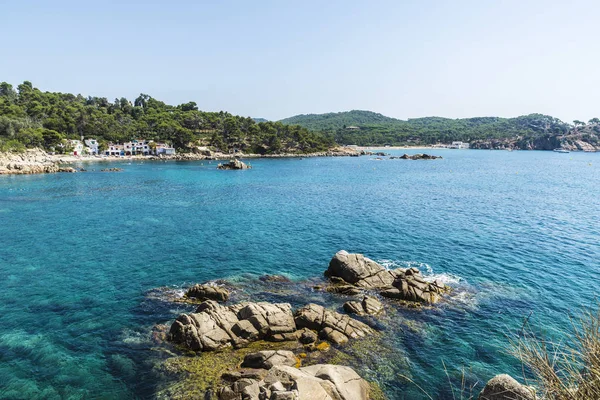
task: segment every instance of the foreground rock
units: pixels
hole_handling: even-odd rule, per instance
[[[231,160],[227,163],[219,164],[216,168],[223,170],[238,170],[251,169],[252,167],[239,160],[235,159]]]
[[[442,294],[449,290],[441,281],[429,282],[425,281],[419,270],[415,268],[389,270],[372,260],[360,254],[350,254],[343,250],[334,255],[325,274],[335,283],[334,288],[327,290],[350,294],[357,294],[352,291],[358,288],[380,290],[382,296],[406,301],[432,304],[439,301]],[[351,303],[347,307],[360,315],[361,305]]]
[[[283,365],[273,366],[265,377],[261,380],[243,378],[238,380],[231,385],[221,388],[217,393],[217,398],[221,400],[246,399],[293,400],[369,400],[370,385],[352,369],[348,367],[326,364],[319,364],[311,366],[299,368]]]
[[[277,342],[302,340],[307,343],[314,341],[312,337],[304,328],[318,332],[321,337],[337,344],[343,344],[350,338],[360,338],[375,332],[370,327],[348,316],[337,313],[315,304],[310,304],[300,309],[294,317],[290,304],[284,303],[277,304],[265,303],[241,303],[227,307],[220,305],[211,299],[200,304],[195,313],[181,314],[171,326],[169,333],[169,340],[195,351],[212,351],[229,347],[242,347],[254,341],[261,340]]]
[[[404,154],[398,158],[400,158],[400,159],[421,160],[429,160],[440,159],[443,157],[439,156],[420,153],[419,153],[414,155]]]
[[[509,375],[503,374],[496,376],[489,381],[479,395],[478,400],[536,400],[535,392],[530,388],[521,384]]]
[[[204,301],[205,300],[212,300],[220,302],[226,302],[229,298],[229,291],[225,288],[213,285],[207,284],[196,284],[186,291],[185,296],[188,298],[192,298]]]

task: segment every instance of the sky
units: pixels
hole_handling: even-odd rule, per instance
[[[54,1],[0,0],[0,80],[16,85],[27,79],[43,91],[56,91],[103,97],[133,99],[143,92],[172,105],[195,100],[201,110],[217,111],[276,120],[298,114],[369,110],[402,119],[431,116],[458,118],[480,116],[512,117],[532,113],[544,113],[569,121],[600,117],[600,24],[600,2],[585,0],[474,0],[268,1],[201,0],[161,1]]]

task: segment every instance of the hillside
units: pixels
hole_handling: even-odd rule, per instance
[[[349,126],[359,126],[383,124],[392,124],[400,121],[393,118],[387,117],[381,114],[369,111],[353,110],[352,111],[344,112],[320,114],[303,114],[287,118],[280,121],[285,124],[297,124],[312,130],[321,131],[326,131],[335,130],[339,128],[345,128]]]
[[[321,131],[333,136],[336,142],[343,144],[370,145],[427,145],[457,141],[469,142],[476,148],[550,149],[563,146],[571,149],[590,150],[600,146],[600,120],[595,118],[586,123],[579,121],[572,125],[550,116],[541,114],[531,114],[514,118],[488,117],[480,117],[460,119],[453,119],[438,117],[430,117],[400,120],[367,111],[356,111],[322,114],[300,115],[281,120],[282,123],[293,123],[315,131]]]
[[[246,153],[266,154],[287,153],[311,153],[327,150],[334,144],[332,138],[296,125],[283,124],[279,122],[257,122],[249,117],[236,116],[226,112],[205,112],[198,110],[196,103],[190,102],[178,105],[169,105],[146,94],[141,94],[133,102],[123,97],[111,101],[106,98],[77,95],[57,92],[42,92],[26,80],[16,88],[5,82],[0,83],[0,151],[22,151],[26,148],[41,147],[48,151],[65,152],[69,146],[68,139],[93,138],[98,139],[101,151],[110,142],[122,142],[140,138],[170,143],[179,150],[190,151],[197,146],[209,146],[216,150],[226,153],[234,149],[239,149]]]

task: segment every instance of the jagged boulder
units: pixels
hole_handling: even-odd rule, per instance
[[[298,369],[286,366],[281,366],[272,368],[264,379],[265,385],[269,385],[272,387],[279,382],[287,391],[297,391],[297,399],[348,400],[365,400],[369,398],[369,384],[359,376],[355,371],[348,367],[335,365],[323,364],[319,364],[313,366],[305,367]]]
[[[349,254],[346,250],[342,250],[335,254],[329,264],[328,268],[325,272],[325,276],[331,278],[337,277],[342,279],[346,282],[362,288],[386,288],[391,286],[397,275],[396,271],[387,270],[386,268],[361,254]]]
[[[400,159],[421,160],[427,160],[440,159],[443,157],[439,156],[420,153],[419,153],[414,155],[404,154],[398,158],[400,158]]]
[[[232,310],[235,310],[237,315],[240,320],[248,320],[259,333],[260,337],[270,340],[279,341],[282,339],[295,340],[296,338],[294,334],[296,327],[290,304],[285,303],[277,304],[263,302],[261,303],[249,303],[232,306]]]
[[[252,167],[237,159],[232,159],[234,160],[230,160],[228,163],[220,164],[216,168],[223,170],[238,170],[251,169]]]
[[[330,278],[332,285],[327,288],[328,291],[352,295],[357,294],[361,291],[377,289],[383,297],[392,298],[413,302],[432,304],[439,301],[443,293],[447,292],[449,288],[439,281],[431,282],[426,281],[417,268],[410,268],[406,269],[400,268],[389,270],[372,260],[360,254],[350,254],[343,250],[335,254],[325,272],[325,276]],[[354,301],[346,303],[344,307],[347,312],[355,313],[361,315],[377,313],[380,308],[374,300],[367,300],[367,306],[374,306],[371,313],[361,303]]]
[[[229,298],[229,292],[226,288],[208,284],[196,284],[190,288],[186,291],[185,296],[189,298],[193,298],[201,300],[212,300],[222,302],[226,302]]]
[[[228,386],[223,387],[217,391],[217,399],[222,400],[261,399],[278,400],[368,400],[370,388],[368,383],[363,379],[350,367],[326,364],[319,364],[308,367],[298,368],[283,365],[272,367],[264,378],[260,380],[255,379],[241,378]]]
[[[318,336],[316,332],[309,329],[305,328],[297,332],[298,340],[303,344],[310,344],[315,342],[318,340]]]
[[[220,305],[213,301],[204,301],[197,309],[195,313],[181,314],[171,326],[169,336],[170,340],[196,351],[211,351],[231,346],[242,346],[251,341],[262,339],[269,340],[296,340],[295,332],[296,328],[290,304],[250,303],[243,303],[227,307]]]
[[[521,384],[509,375],[502,374],[496,376],[490,380],[488,382],[482,391],[479,395],[478,400],[536,400],[535,391],[531,388]]]
[[[441,295],[449,289],[441,282],[437,280],[433,282],[429,282],[424,280],[420,272],[417,268],[410,268],[403,273],[399,273],[393,284],[393,288],[382,291],[381,295],[385,297],[399,299],[407,301],[418,302],[430,304],[437,303],[440,299]]]
[[[298,310],[295,315],[295,320],[297,328],[307,328],[319,332],[319,336],[339,344],[347,342],[348,338],[354,339],[364,337],[373,334],[374,330],[365,324],[348,316],[326,309],[322,306],[311,303]]]
[[[383,312],[383,304],[378,300],[374,297],[370,296],[364,296],[361,301],[352,301],[346,302],[343,306],[344,310],[350,314],[365,315],[377,315]]]

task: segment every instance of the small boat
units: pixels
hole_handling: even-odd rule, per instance
[[[565,149],[559,148],[557,148],[553,150],[554,152],[561,153],[569,153],[569,151]]]

